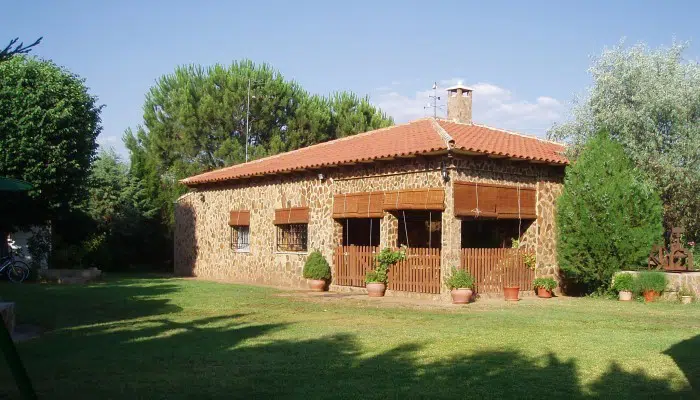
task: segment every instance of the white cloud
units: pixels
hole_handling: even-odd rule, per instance
[[[491,83],[480,82],[466,85],[474,89],[473,100],[473,122],[489,125],[494,127],[543,136],[553,123],[563,120],[565,108],[561,102],[554,98],[547,96],[540,96],[532,100],[520,98],[511,91],[507,89]],[[433,111],[428,105],[432,100],[429,96],[433,95],[433,90],[418,91],[411,94],[406,94],[400,91],[397,84],[391,88],[383,87],[376,90],[371,97],[372,101],[395,119],[399,123],[423,117],[432,115]],[[441,98],[438,102],[438,116],[446,117],[446,96],[443,89],[462,81],[457,78],[439,80],[437,94]]]

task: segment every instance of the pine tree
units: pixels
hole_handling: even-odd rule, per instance
[[[662,205],[658,193],[642,174],[632,166],[621,145],[612,141],[607,133],[603,131],[591,138],[576,161],[567,169],[564,188],[557,205],[558,262],[565,275],[577,282],[583,284],[591,291],[607,288],[614,272],[624,268],[636,268],[644,264],[652,246],[662,240]]]

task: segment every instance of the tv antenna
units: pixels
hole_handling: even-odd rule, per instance
[[[430,100],[428,104],[424,107],[424,109],[428,109],[432,108],[433,110],[433,118],[437,118],[437,112],[439,108],[441,109],[444,107],[440,105],[439,106],[438,102],[441,98],[437,95],[437,91],[438,87],[437,82],[434,82],[434,83],[432,87],[433,91],[433,95],[429,95]]]

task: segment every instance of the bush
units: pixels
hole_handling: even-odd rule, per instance
[[[548,291],[552,291],[554,289],[558,286],[558,284],[556,280],[550,277],[545,277],[547,278],[537,278],[533,281],[533,285],[535,289],[542,288]]]
[[[303,273],[304,278],[308,279],[325,280],[329,280],[331,277],[331,270],[329,264],[323,256],[319,251],[313,251],[309,256],[304,266]]]
[[[609,287],[614,274],[623,267],[630,268],[645,266],[650,249],[662,240],[662,205],[659,195],[641,174],[635,170],[619,144],[610,140],[607,133],[601,132],[589,141],[578,158],[567,169],[563,191],[558,200],[556,217],[558,261],[565,276],[577,283],[585,286],[588,292],[599,291]]]
[[[394,251],[387,247],[383,249],[380,253],[375,256],[376,265],[375,269],[366,273],[366,283],[382,283],[386,284],[388,280],[388,269],[399,261],[405,259],[405,249]]]
[[[447,279],[446,284],[449,289],[454,289],[465,288],[472,289],[474,284],[474,278],[470,273],[465,270],[458,269],[453,266],[451,276]]]
[[[615,275],[612,287],[616,292],[625,291],[633,291],[635,288],[635,279],[633,275],[629,273],[623,273]]]
[[[637,277],[635,281],[635,287],[637,292],[654,291],[660,294],[666,287],[667,283],[666,276],[661,272],[640,272]]]

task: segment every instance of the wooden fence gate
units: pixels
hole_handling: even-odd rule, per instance
[[[461,253],[461,268],[467,270],[475,279],[475,290],[480,293],[503,293],[503,285],[518,285],[521,291],[533,290],[534,271],[525,264],[523,254],[520,250],[509,248],[462,248]]]
[[[441,254],[440,249],[416,248],[407,248],[406,253],[406,258],[390,268],[388,276],[388,289],[402,291],[436,294],[440,293],[440,272]],[[335,249],[334,256],[334,266],[333,283],[344,286],[365,287],[365,273],[374,268],[374,257],[379,251],[379,247],[359,246],[340,246]]]

